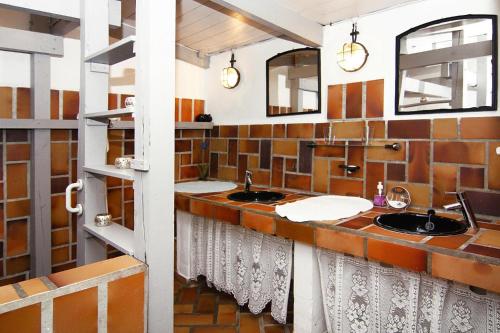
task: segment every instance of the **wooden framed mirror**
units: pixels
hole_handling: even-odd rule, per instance
[[[268,117],[295,115],[317,113],[321,113],[320,70],[320,50],[316,48],[302,48],[281,53],[271,58],[266,61],[266,113]]]
[[[397,115],[435,113],[497,110],[497,15],[465,15],[446,18],[426,23],[408,30],[396,37],[396,73],[395,110]]]

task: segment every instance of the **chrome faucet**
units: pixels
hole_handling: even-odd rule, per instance
[[[470,228],[473,233],[477,233],[479,231],[479,227],[477,223],[476,218],[465,192],[446,192],[446,194],[455,194],[459,202],[451,204],[442,206],[446,210],[461,210],[464,217],[465,222],[469,225]]]
[[[251,172],[248,170],[246,170],[245,173],[245,190],[246,192],[250,191],[250,186],[253,184],[252,179],[252,172]]]

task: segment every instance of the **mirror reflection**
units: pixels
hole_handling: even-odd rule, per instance
[[[285,52],[267,60],[267,117],[309,113],[320,113],[320,49],[306,48]]]
[[[396,114],[439,112],[468,111],[496,110],[496,74],[497,70],[496,59],[496,16],[486,15],[468,15],[431,22],[412,29],[402,34],[397,37],[397,63]]]

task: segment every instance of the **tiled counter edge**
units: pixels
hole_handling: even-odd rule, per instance
[[[341,221],[295,223],[274,214],[274,207],[267,209],[265,205],[255,204],[247,204],[237,205],[233,202],[219,200],[223,195],[201,196],[186,195],[178,193],[175,198],[176,208],[198,216],[213,218],[219,221],[243,226],[252,230],[289,239],[322,248],[375,261],[418,272],[425,272],[433,277],[446,279],[500,293],[500,259],[498,258],[462,251],[466,244],[471,244],[481,234],[465,236],[460,247],[454,248],[449,248],[427,244],[429,237],[400,234],[383,230],[369,223],[358,229],[347,228],[339,225],[347,222],[355,223],[360,219],[368,221],[386,211],[378,208]]]
[[[147,266],[141,262],[129,256],[121,256],[115,258],[52,274],[46,277],[42,277],[0,287],[0,327],[9,327],[21,332],[26,329],[50,331],[61,329],[71,332],[71,327],[78,328],[118,330],[126,328],[136,332],[144,332],[145,303],[147,288]],[[79,306],[68,306],[71,304]]]

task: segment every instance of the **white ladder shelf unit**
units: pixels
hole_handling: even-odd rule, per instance
[[[78,201],[83,207],[83,213],[78,217],[77,264],[81,265],[107,259],[107,244],[146,263],[148,268],[147,324],[144,331],[155,332],[173,332],[173,281],[174,255],[173,236],[174,200],[173,193],[174,173],[173,169],[175,124],[174,113],[170,118],[163,115],[175,101],[175,21],[176,2],[160,0],[136,0],[137,37],[132,35],[109,46],[108,0],[80,0],[81,71],[78,163],[78,175],[83,181],[83,189],[78,194]],[[108,212],[106,177],[114,177],[133,182],[134,192],[134,231],[115,223],[106,227],[96,227],[93,220],[97,214]],[[136,69],[135,92],[137,103],[133,109],[107,110],[109,85],[109,67],[135,56]],[[140,165],[147,165],[147,171],[128,169],[119,169],[107,164],[108,125],[113,128],[134,128],[134,157]],[[109,122],[111,118],[134,114],[134,121]],[[211,124],[200,125],[208,128]]]
[[[85,255],[81,255],[83,263],[106,259],[107,254],[105,246],[96,247],[94,237],[126,254],[134,255],[134,231],[116,223],[104,228],[96,227],[91,218],[97,214],[99,210],[89,211],[88,203],[86,209],[87,213],[83,225],[83,230],[87,233],[85,242],[94,244],[92,251],[85,250]],[[106,165],[106,154],[102,155],[102,144],[106,148],[107,136],[107,126],[97,126],[93,123],[86,121],[84,127],[85,134],[96,135],[100,138],[105,137],[106,142],[93,146],[92,150],[97,150],[98,154],[94,155],[91,163],[87,157],[82,167],[84,174],[84,180],[97,192],[96,197],[102,197],[101,190],[106,197],[106,177],[113,177],[133,181],[135,171],[131,169],[118,169],[113,165]],[[91,65],[89,76],[96,75],[91,64],[112,65],[134,57],[133,46],[135,42],[135,36],[130,36],[105,48],[84,59],[84,63]],[[83,112],[83,118],[89,120],[104,121],[103,125],[107,125],[108,119],[133,114],[133,109],[121,109],[97,112]],[[94,208],[99,207],[101,213],[108,211],[107,200],[102,203],[94,202]],[[108,75],[105,70],[100,76]],[[88,137],[87,141],[94,140]]]

